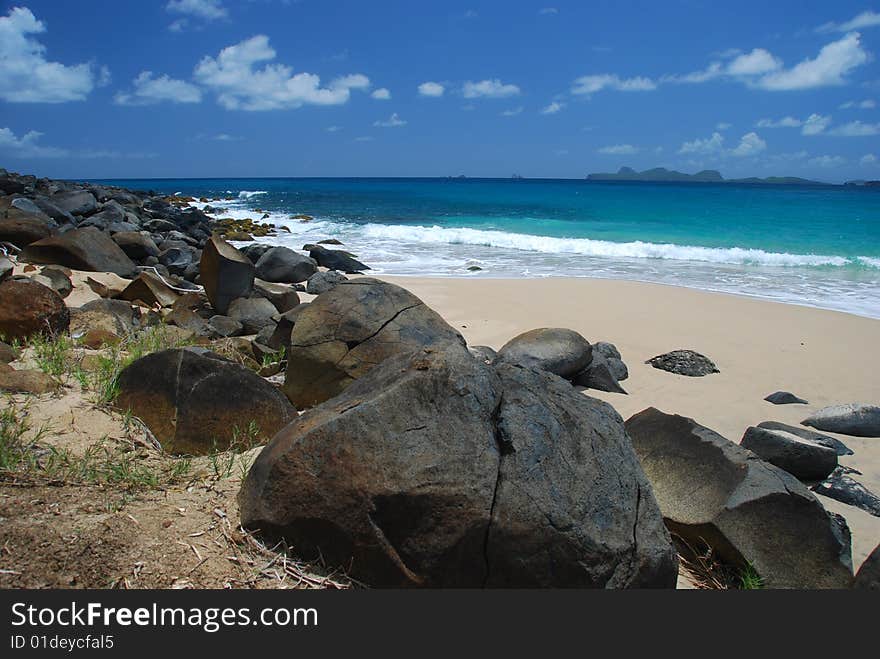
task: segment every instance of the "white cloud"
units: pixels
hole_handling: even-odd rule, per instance
[[[39,145],[38,141],[43,134],[37,131],[29,131],[19,138],[8,127],[0,128],[0,152],[6,152],[15,157],[30,159],[53,158],[100,159],[117,159],[122,158],[131,159],[152,158],[158,155],[154,153],[132,152],[122,152],[111,150],[101,150],[91,149],[80,151],[72,151],[67,149]]]
[[[142,71],[133,81],[134,89],[130,92],[120,92],[115,95],[114,102],[119,105],[149,105],[164,101],[187,104],[198,103],[202,100],[202,91],[194,85],[185,81],[173,79],[166,75],[154,77],[152,71]]]
[[[326,128],[326,132],[334,133],[342,130],[343,128],[340,126],[333,125]]]
[[[524,106],[518,106],[518,107],[505,110],[501,112],[501,116],[509,117],[516,116],[520,114],[524,111]]]
[[[865,154],[860,160],[860,164],[864,166],[869,165],[873,165],[877,163],[878,159],[874,154]]]
[[[520,88],[513,84],[506,84],[498,79],[487,79],[478,82],[466,81],[463,87],[463,94],[465,98],[477,98],[481,97],[490,98],[503,98],[520,95]]]
[[[639,149],[631,144],[619,144],[598,148],[597,153],[608,155],[630,155],[638,153]]]
[[[861,101],[849,101],[844,103],[839,106],[839,109],[874,109],[876,106],[876,102],[872,99],[866,99]]]
[[[804,123],[800,120],[791,116],[787,116],[779,120],[765,119],[760,119],[756,124],[757,127],[762,128],[794,128],[801,127]]]
[[[702,139],[696,139],[692,141],[683,143],[677,152],[680,154],[701,154],[706,155],[719,153],[723,150],[724,137],[718,132],[714,132],[710,138]]]
[[[29,8],[15,7],[5,16],[0,16],[0,98],[8,102],[55,103],[84,100],[96,85],[92,65],[85,63],[69,66],[56,62],[48,61],[45,56],[46,48],[35,39],[28,36],[47,32],[45,24],[37,20]]]
[[[557,15],[559,12],[558,8],[552,7],[547,7],[539,10],[538,15]]]
[[[755,48],[750,53],[741,55],[732,60],[727,66],[726,71],[729,75],[738,76],[744,76],[759,75],[778,70],[782,67],[782,61],[763,48]]]
[[[222,6],[221,0],[170,0],[166,6],[166,10],[172,13],[190,16],[209,21],[225,18],[229,15],[226,8]]]
[[[380,88],[375,90],[371,94],[371,98],[378,100],[391,100],[391,95],[390,91],[386,88]]]
[[[766,149],[766,142],[762,139],[753,131],[742,136],[739,145],[730,151],[731,155],[738,157],[743,157],[756,155]]]
[[[732,124],[725,122],[720,122],[716,124],[716,130],[719,131],[724,131],[730,129],[732,126]]]
[[[401,119],[397,113],[393,113],[389,119],[385,120],[379,120],[375,121],[373,125],[377,127],[398,127],[406,125],[407,121]]]
[[[552,102],[541,110],[541,114],[548,115],[555,114],[561,111],[565,107],[564,103],[556,102]]]
[[[810,159],[806,162],[813,165],[825,168],[830,168],[837,167],[846,163],[846,159],[840,156],[821,155]]]
[[[863,12],[852,19],[843,23],[838,24],[833,22],[827,23],[817,28],[817,32],[845,32],[872,27],[880,26],[880,14],[869,10]]]
[[[872,136],[880,134],[880,123],[875,124],[865,123],[857,120],[849,123],[838,126],[829,131],[831,135],[847,137],[857,137]]]
[[[583,76],[574,81],[571,92],[577,95],[592,94],[607,88],[619,91],[650,91],[656,89],[657,85],[653,80],[645,77],[636,77],[623,79],[615,74],[600,74]]]
[[[242,139],[241,137],[235,136],[225,133],[219,133],[210,138],[214,141],[230,142],[237,141],[241,141]]]
[[[868,53],[862,47],[859,34],[853,31],[837,41],[825,45],[814,59],[805,59],[790,69],[769,73],[755,82],[755,86],[772,91],[782,91],[808,89],[845,84],[847,75],[855,68],[867,62],[869,58]]]
[[[347,103],[353,90],[367,90],[370,85],[369,78],[361,74],[348,75],[335,79],[326,87],[322,87],[319,75],[308,73],[293,74],[292,67],[277,63],[268,63],[260,69],[254,68],[257,63],[274,61],[276,54],[266,35],[257,35],[240,43],[224,48],[216,58],[205,56],[195,68],[194,77],[196,81],[216,93],[218,102],[227,109],[257,111],[298,108],[305,104],[320,105],[339,105]]]
[[[803,135],[816,135],[824,132],[830,123],[832,118],[831,115],[825,116],[813,113],[804,122],[801,131]]]
[[[445,90],[445,86],[439,83],[431,81],[427,81],[418,86],[418,92],[421,96],[432,97],[440,97],[444,95]]]

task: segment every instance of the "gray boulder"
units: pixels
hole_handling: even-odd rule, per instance
[[[214,315],[207,321],[209,327],[215,336],[222,338],[237,336],[243,333],[244,328],[242,323],[234,319],[227,316],[218,315]]]
[[[718,558],[729,565],[742,568],[750,564],[769,588],[844,588],[849,586],[852,576],[850,535],[842,518],[829,515],[813,494],[792,475],[762,460],[756,455],[686,417],[670,415],[649,407],[626,421],[627,432],[651,485],[669,529],[695,548],[708,543]]]
[[[75,229],[31,243],[23,251],[19,259],[32,263],[62,265],[72,269],[95,272],[111,272],[123,277],[131,278],[137,275],[137,269],[134,263],[108,235],[93,227]]]
[[[112,238],[129,257],[135,261],[142,261],[149,257],[159,257],[159,249],[148,233],[144,233],[137,231],[124,231],[113,234]]]
[[[319,245],[309,245],[309,255],[317,264],[330,270],[336,270],[348,274],[357,274],[370,269],[370,268],[346,252],[339,250],[331,250]]]
[[[335,396],[378,364],[393,355],[410,352],[451,341],[464,345],[462,336],[413,294],[395,285],[368,278],[343,282],[317,298],[298,316],[292,332],[285,382],[282,388],[298,408],[310,407]]]
[[[720,372],[712,361],[707,357],[694,351],[686,349],[682,350],[675,350],[652,358],[644,362],[655,368],[676,374],[692,377],[700,377]]]
[[[856,403],[829,406],[821,409],[803,421],[802,424],[824,431],[863,437],[880,437],[880,406]]]
[[[81,190],[76,191],[62,192],[53,195],[50,199],[50,203],[62,211],[70,214],[83,216],[93,213],[97,210],[97,201],[93,195],[87,191]]]
[[[320,557],[373,586],[472,587],[627,587],[675,585],[677,561],[654,501],[613,409],[579,395],[561,380],[545,373],[504,365],[497,371],[470,356],[462,344],[448,343],[442,347],[389,358],[341,394],[294,420],[259,454],[238,495],[243,525],[274,537],[283,537],[305,558]]]
[[[773,430],[780,430],[816,444],[830,448],[835,451],[838,456],[847,455],[852,455],[853,451],[846,446],[843,442],[832,437],[815,432],[802,427],[788,425],[780,422],[770,421],[758,423],[758,427]]]
[[[254,281],[254,293],[259,296],[265,298],[271,302],[279,313],[285,313],[289,311],[300,304],[300,299],[297,290],[291,285],[268,282],[257,278]]]
[[[593,359],[601,358],[605,361],[609,371],[616,381],[622,381],[628,379],[628,369],[626,365],[623,361],[620,353],[616,346],[608,342],[601,341],[593,344]]]
[[[790,392],[784,391],[777,391],[764,398],[764,400],[776,405],[793,404],[808,404],[808,401],[797,396]]]
[[[309,277],[306,286],[306,292],[313,295],[318,295],[330,290],[343,281],[347,281],[347,277],[339,272],[333,271],[327,271],[325,272],[317,272]]]
[[[297,253],[286,247],[273,247],[262,255],[256,263],[256,276],[266,281],[280,283],[296,283],[305,281],[317,271],[317,265],[313,259]]]
[[[273,304],[267,299],[259,297],[239,298],[231,302],[226,313],[230,318],[241,323],[245,334],[255,334],[265,327],[274,324],[272,318],[277,312]]]
[[[834,449],[812,442],[785,431],[756,427],[748,427],[739,445],[752,451],[764,460],[786,471],[802,481],[818,481],[827,477],[837,466],[837,454]]]
[[[589,366],[584,370],[577,374],[573,380],[574,384],[590,389],[615,393],[620,393],[626,395],[627,393],[619,383],[609,367],[609,362],[604,358],[594,354],[593,358]]]
[[[538,368],[568,379],[575,377],[590,364],[592,356],[592,347],[585,338],[573,330],[560,328],[539,328],[521,334],[508,341],[498,352],[495,364],[507,363]]]

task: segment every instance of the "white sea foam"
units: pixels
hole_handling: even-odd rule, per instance
[[[266,191],[251,191],[243,190],[238,193],[239,199],[245,200],[260,195],[264,195],[269,193]]]

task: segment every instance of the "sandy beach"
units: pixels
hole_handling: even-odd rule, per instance
[[[607,340],[617,345],[629,369],[630,378],[622,383],[629,395],[589,391],[592,395],[611,403],[624,418],[651,406],[666,412],[688,416],[738,443],[748,426],[771,420],[796,425],[820,407],[837,403],[856,402],[876,403],[880,397],[880,321],[848,314],[684,288],[636,282],[569,278],[535,279],[477,279],[382,277],[415,293],[463,334],[470,345],[488,345],[497,349],[516,334],[538,327],[566,327],[580,332],[591,341]],[[845,516],[853,535],[853,563],[856,570],[880,539],[880,518],[822,496],[825,508]],[[644,363],[650,357],[678,348],[690,348],[709,356],[722,372],[701,378],[689,378],[658,370]],[[880,440],[832,434],[853,449],[854,455],[840,457],[840,463],[862,472],[854,477],[872,492],[880,492]],[[762,399],[776,390],[788,390],[808,400],[810,405],[774,405]]]

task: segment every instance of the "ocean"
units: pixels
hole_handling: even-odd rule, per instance
[[[745,295],[880,318],[880,189],[848,187],[673,183],[599,182],[580,180],[509,179],[368,179],[272,178],[268,179],[165,179],[101,181],[131,188],[225,200],[211,204],[227,209],[221,216],[259,219],[265,211],[268,221],[291,229],[265,241],[300,249],[302,244],[335,237],[379,274],[460,277],[585,277],[647,281]],[[308,223],[289,218],[293,214],[306,214],[315,218]]]

